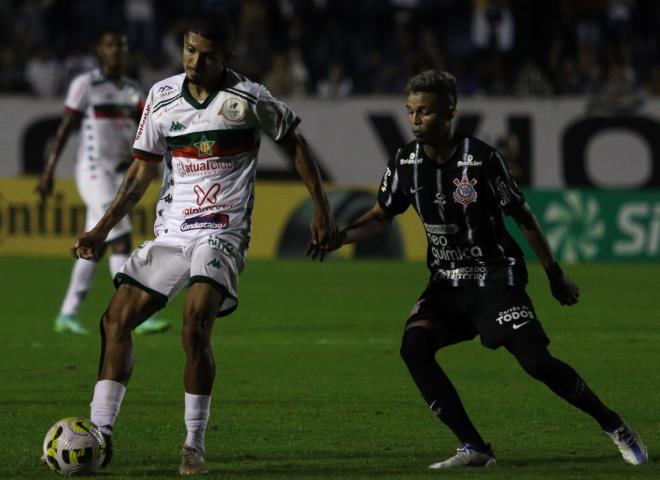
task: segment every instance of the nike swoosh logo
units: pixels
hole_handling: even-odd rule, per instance
[[[421,186],[423,187],[413,188],[411,188],[410,191],[411,194],[414,194],[419,191],[423,189],[425,187]]]
[[[530,321],[526,321],[520,324],[512,324],[512,328],[515,330],[516,330],[529,323],[530,323]]]

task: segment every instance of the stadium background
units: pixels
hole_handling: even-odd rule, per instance
[[[0,367],[3,381],[1,431],[20,431],[17,451],[0,460],[2,478],[41,478],[37,457],[41,434],[61,414],[85,414],[97,353],[97,339],[82,342],[50,333],[50,324],[66,287],[70,265],[68,249],[82,228],[84,212],[72,179],[77,138],[71,138],[58,166],[54,198],[41,205],[33,191],[49,143],[61,117],[63,96],[71,77],[94,66],[94,35],[106,24],[122,26],[129,38],[129,72],[147,88],[156,80],[180,71],[180,39],[184,15],[206,8],[228,7],[236,18],[239,34],[232,65],[285,100],[303,117],[302,130],[316,151],[340,224],[348,223],[371,205],[385,164],[398,145],[409,140],[402,91],[409,76],[425,68],[447,69],[457,75],[459,92],[459,128],[501,148],[558,254],[584,291],[582,306],[565,314],[549,297],[541,269],[532,260],[530,291],[557,346],[596,387],[621,404],[650,445],[652,466],[632,472],[619,465],[609,444],[593,455],[576,435],[568,441],[551,418],[546,420],[523,399],[509,399],[511,387],[543,403],[545,392],[532,389],[501,354],[491,362],[504,371],[501,384],[480,373],[478,346],[458,347],[446,360],[457,377],[484,381],[488,388],[481,398],[471,382],[458,385],[485,404],[497,397],[498,409],[517,409],[521,423],[515,430],[501,414],[495,422],[505,440],[522,445],[542,466],[530,466],[516,449],[503,450],[512,460],[502,479],[520,469],[524,478],[653,478],[658,475],[659,428],[657,287],[660,270],[660,158],[660,5],[652,0],[569,0],[530,2],[521,0],[316,0],[170,1],[0,0],[0,139],[4,152],[0,167],[0,272],[5,310],[0,337],[8,339]],[[455,448],[446,431],[437,434],[396,356],[401,321],[424,283],[425,240],[414,214],[407,212],[383,239],[336,253],[324,270],[295,260],[304,252],[310,207],[293,169],[268,140],[261,150],[250,264],[244,276],[241,311],[218,332],[218,355],[235,369],[226,381],[240,386],[226,394],[228,431],[222,441],[232,478],[312,478],[325,472],[344,478],[379,476],[405,478],[411,464],[422,464]],[[241,373],[264,370],[261,363],[231,361],[245,352],[243,334],[256,336],[248,351],[270,350],[271,369],[283,379],[271,389],[284,403],[270,406],[284,418],[292,407],[315,416],[319,408],[340,424],[365,421],[354,412],[381,401],[376,415],[392,425],[351,432],[355,439],[383,451],[374,464],[347,453],[351,444],[340,428],[311,424],[296,433],[295,422],[264,426],[260,405],[240,403],[261,393],[239,380]],[[89,325],[99,316],[113,289],[102,272],[81,314]],[[126,409],[126,416],[164,434],[180,427],[178,403],[166,417],[148,421],[148,411]],[[152,187],[134,215],[137,242],[149,238],[157,189]],[[547,414],[573,424],[577,433],[594,434],[589,421],[555,403]],[[141,358],[144,373],[131,385],[150,400],[148,373],[167,379],[156,359]],[[179,349],[176,330],[137,346],[160,352]],[[159,469],[132,470],[118,459],[119,475],[160,475]],[[521,433],[529,424],[551,434],[546,448],[530,433]],[[172,386],[161,389],[178,399],[178,362],[171,365]],[[381,371],[389,390],[367,390],[376,370]],[[315,397],[300,386],[328,373]],[[304,363],[315,357],[320,365],[303,370],[290,366],[291,356]],[[318,458],[298,462],[307,446],[319,443]],[[264,448],[263,437],[285,433],[286,440]],[[485,423],[492,420],[477,400],[469,404]],[[180,318],[180,298],[164,312],[172,318]],[[173,453],[157,442],[152,458]],[[259,436],[258,453],[251,452],[250,433]],[[309,400],[322,403],[311,413],[305,408]],[[291,328],[292,319],[307,326],[300,331]],[[288,345],[307,346],[292,356]],[[65,384],[76,386],[77,392],[60,392]],[[422,429],[411,434],[408,418]],[[629,372],[630,364],[643,365],[643,371]],[[323,461],[326,451],[344,452]],[[366,262],[352,257],[388,259]],[[310,432],[325,431],[322,441]],[[389,447],[404,453],[388,456]]]

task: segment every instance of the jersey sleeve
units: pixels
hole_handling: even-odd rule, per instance
[[[166,137],[162,133],[159,128],[158,124],[153,117],[153,90],[151,90],[147,98],[138,127],[133,147],[132,156],[143,160],[160,162],[167,149]]]
[[[263,132],[276,142],[281,141],[286,134],[298,124],[300,120],[295,113],[289,106],[273,97],[267,89],[262,86],[259,92],[254,110],[255,115]]]
[[[73,79],[68,89],[65,101],[65,110],[83,114],[88,106],[90,86],[91,86],[90,77],[85,75],[80,75]]]
[[[377,198],[379,206],[387,213],[393,216],[403,213],[407,209],[410,204],[410,200],[405,194],[397,166],[401,150],[400,149],[389,163],[383,175]]]
[[[525,199],[516,182],[513,178],[505,161],[501,154],[494,150],[487,163],[488,167],[486,170],[488,176],[487,180],[501,209],[506,215],[510,216],[514,211],[525,203]]]

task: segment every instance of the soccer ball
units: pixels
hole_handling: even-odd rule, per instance
[[[87,475],[95,473],[102,464],[106,453],[106,444],[99,428],[89,420],[81,417],[68,417],[58,421],[47,431],[43,446],[44,458],[49,468],[64,476],[81,475]]]

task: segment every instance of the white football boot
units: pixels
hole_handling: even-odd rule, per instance
[[[639,465],[648,462],[648,453],[646,447],[640,438],[625,421],[622,421],[622,426],[611,432],[605,432],[613,441],[619,450],[624,460],[628,463],[634,465]]]
[[[448,459],[440,462],[434,463],[428,467],[431,469],[441,469],[457,467],[489,467],[496,464],[495,456],[490,445],[487,445],[486,451],[478,450],[469,443],[465,443],[462,447],[458,448],[456,454]]]

